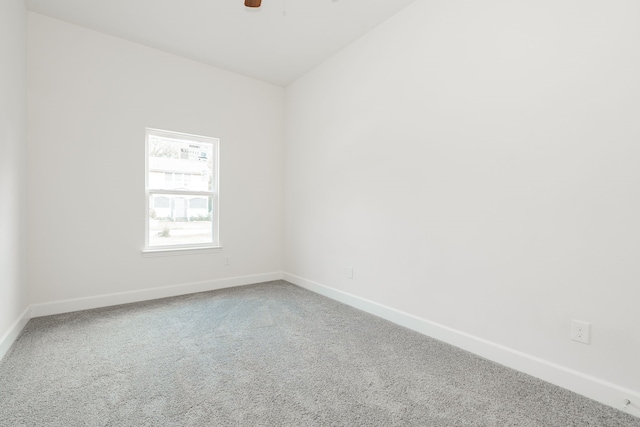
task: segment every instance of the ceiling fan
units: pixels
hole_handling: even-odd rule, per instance
[[[244,3],[245,6],[249,8],[259,8],[261,5],[261,0],[245,0]],[[339,0],[332,0],[334,3],[338,1]]]

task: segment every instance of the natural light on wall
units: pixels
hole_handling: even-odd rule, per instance
[[[218,228],[218,174],[219,140],[214,138],[146,128],[146,199],[147,203],[145,251],[205,248],[219,247]]]

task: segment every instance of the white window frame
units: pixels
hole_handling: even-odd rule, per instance
[[[145,133],[145,241],[143,254],[164,254],[174,252],[187,253],[221,249],[219,235],[219,146],[220,140],[216,138],[150,128],[146,128]],[[213,157],[212,186],[211,191],[202,191],[150,188],[149,183],[149,141],[151,136],[156,136],[192,142],[200,144],[208,144],[212,146]],[[193,196],[212,197],[212,241],[208,243],[184,244],[153,246],[149,245],[150,209],[149,202],[153,194]]]

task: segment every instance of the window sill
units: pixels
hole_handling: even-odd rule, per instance
[[[142,257],[159,257],[168,256],[191,255],[213,253],[218,253],[222,251],[222,246],[208,246],[206,247],[198,247],[176,248],[166,248],[150,249],[146,249],[142,251]]]

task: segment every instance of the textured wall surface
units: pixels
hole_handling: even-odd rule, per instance
[[[27,307],[27,291],[24,282],[25,249],[24,240],[25,173],[26,129],[26,34],[27,30],[25,5],[21,0],[3,0],[0,4],[0,85],[0,338],[8,332],[10,327]]]

